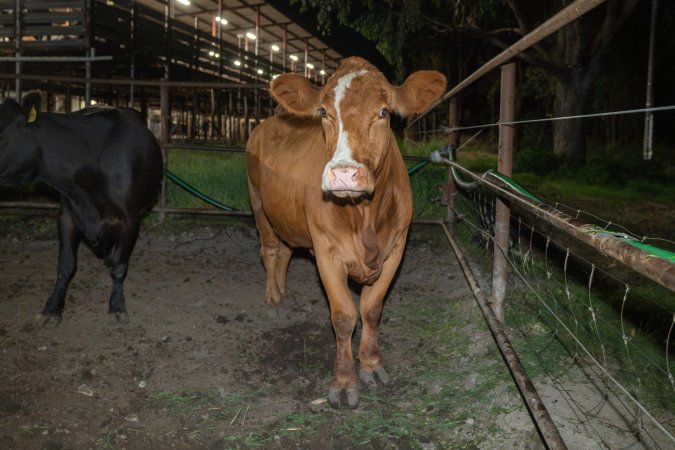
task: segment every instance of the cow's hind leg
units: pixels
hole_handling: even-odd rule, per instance
[[[391,380],[383,365],[378,343],[377,328],[383,305],[383,301],[392,280],[396,273],[403,253],[404,243],[401,243],[384,263],[381,275],[373,285],[364,287],[361,294],[360,305],[360,313],[362,324],[362,330],[359,349],[359,360],[360,364],[359,377],[362,383],[370,389],[375,389],[380,384],[385,386],[390,384]]]
[[[265,296],[265,303],[279,304],[285,291],[285,283],[287,270],[291,254],[291,249],[282,242],[277,236],[267,218],[263,210],[262,203],[258,190],[249,183],[249,195],[253,213],[261,244],[260,249],[261,258],[266,271],[267,277]]]
[[[52,293],[46,303],[46,305],[41,313],[36,319],[39,324],[43,325],[47,323],[51,317],[61,318],[65,303],[67,288],[77,269],[77,253],[79,245],[81,241],[81,237],[68,210],[63,206],[58,219],[59,251],[57,269],[57,278]]]
[[[115,244],[110,253],[105,259],[106,266],[108,266],[112,281],[112,291],[109,300],[109,315],[111,322],[128,323],[128,318],[125,301],[124,290],[124,283],[127,272],[129,259],[137,238],[140,225],[139,220],[129,220],[119,234],[115,240]]]

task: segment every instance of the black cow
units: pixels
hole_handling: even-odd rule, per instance
[[[127,318],[123,287],[128,262],[136,240],[142,215],[156,203],[162,178],[163,164],[162,154],[156,139],[144,123],[139,113],[133,110],[97,106],[86,108],[71,114],[39,113],[39,95],[28,94],[23,106],[11,99],[6,99],[0,106],[0,183],[38,181],[43,182],[57,190],[62,198],[58,223],[59,247],[57,278],[54,289],[37,321],[45,323],[53,316],[60,317],[64,308],[67,286],[77,270],[77,253],[80,242],[84,241],[97,257],[104,260],[112,279],[112,291],[109,301],[109,311],[117,321],[126,322]]]

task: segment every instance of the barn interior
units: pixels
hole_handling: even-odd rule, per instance
[[[292,13],[286,2],[272,2],[252,0],[0,0],[0,96],[19,98],[25,92],[38,89],[44,94],[43,110],[71,112],[93,104],[135,107],[146,115],[150,127],[159,134],[161,83],[170,86],[169,112],[171,120],[170,130],[175,140],[207,140],[241,142],[256,123],[273,112],[273,104],[265,88],[276,74],[288,72],[301,73],[321,85],[344,57],[314,31],[309,31],[284,13]]]

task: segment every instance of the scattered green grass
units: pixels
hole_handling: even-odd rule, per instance
[[[551,256],[546,262],[542,251],[529,252],[524,248],[519,251],[509,252],[513,267],[510,271],[523,273],[534,291],[517,282],[507,289],[505,325],[517,332],[512,342],[529,376],[535,379],[546,378],[565,379],[570,368],[577,363],[583,367],[594,365],[553,314],[569,329],[604,367],[642,402],[657,410],[675,410],[675,397],[667,372],[666,351],[664,344],[672,320],[673,294],[653,284],[635,284],[624,300],[626,286],[597,266],[590,291],[588,284],[591,269],[590,264],[579,261],[570,273],[565,274],[561,261]],[[485,273],[491,273],[492,254],[475,243],[475,230],[460,223],[455,229],[458,238],[473,264]],[[675,362],[670,359],[670,372],[675,374]],[[612,383],[604,379],[611,390],[617,390]]]

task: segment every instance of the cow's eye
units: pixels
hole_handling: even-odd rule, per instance
[[[325,108],[321,107],[319,110],[319,114],[321,118],[323,118],[327,117],[327,112]]]
[[[386,118],[389,112],[387,108],[382,108],[379,112],[379,117],[384,118]]]

